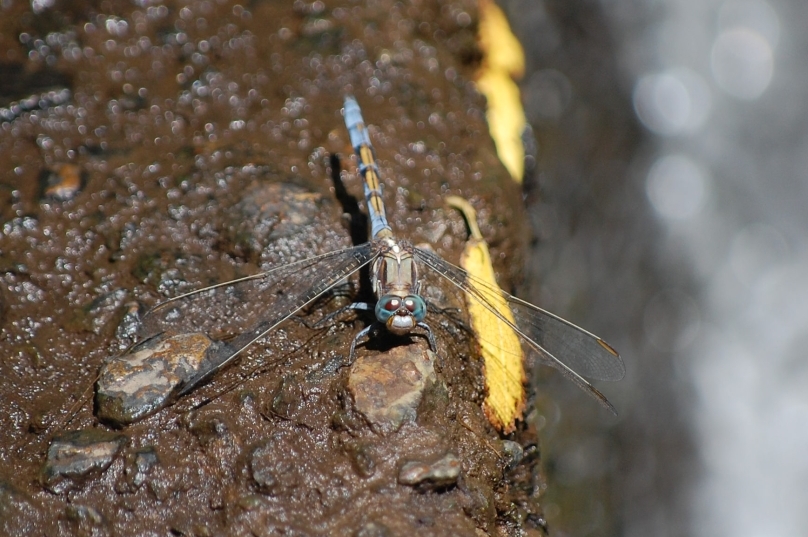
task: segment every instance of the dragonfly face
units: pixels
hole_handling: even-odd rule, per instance
[[[399,335],[404,335],[411,331],[415,326],[425,318],[427,309],[425,301],[419,295],[409,295],[402,297],[391,294],[383,296],[379,299],[375,308],[375,312],[377,320],[385,325],[388,330],[394,334]]]

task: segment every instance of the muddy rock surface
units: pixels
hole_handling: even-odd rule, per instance
[[[538,497],[542,488],[535,428],[529,418],[504,442],[482,413],[482,369],[462,317],[462,297],[435,278],[427,278],[425,296],[439,308],[426,317],[439,343],[434,355],[423,338],[377,337],[359,346],[353,365],[346,356],[354,336],[370,319],[349,313],[317,326],[317,321],[363,294],[366,284],[352,280],[251,346],[238,360],[179,397],[173,384],[132,413],[113,419],[95,410],[93,391],[105,374],[126,375],[101,366],[125,354],[139,337],[138,318],[145,309],[171,296],[367,240],[361,189],[340,110],[344,93],[356,94],[368,123],[385,185],[384,198],[394,232],[416,244],[426,243],[455,263],[465,240],[464,223],[441,199],[453,193],[473,200],[505,283],[520,264],[518,253],[523,241],[519,193],[498,161],[484,121],[484,103],[471,82],[477,59],[475,2],[237,2],[225,0],[156,3],[59,1],[4,4],[0,25],[0,72],[15,74],[0,84],[0,405],[0,535],[540,535],[546,531]],[[244,329],[235,318],[198,326],[203,336],[220,343]],[[273,304],[249,304],[260,312]]]

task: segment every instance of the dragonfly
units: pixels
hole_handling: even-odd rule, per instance
[[[426,337],[434,353],[437,346],[436,339],[426,320],[428,308],[422,294],[423,270],[431,270],[490,311],[518,335],[526,347],[538,355],[540,361],[555,368],[612,413],[617,413],[613,405],[586,379],[614,381],[624,377],[625,369],[618,352],[600,338],[560,317],[511,295],[452,264],[433,252],[396,237],[387,219],[382,197],[382,186],[373,146],[359,106],[354,96],[344,98],[344,119],[358,163],[357,169],[363,180],[365,198],[371,226],[370,240],[365,243],[285,264],[260,273],[202,288],[164,301],[147,312],[142,321],[146,332],[153,333],[185,327],[199,329],[198,320],[201,311],[205,325],[221,329],[232,324],[235,336],[218,349],[219,355],[211,360],[214,366],[206,378],[237,358],[250,346],[268,335],[280,325],[328,293],[347,278],[368,266],[372,291],[377,299],[375,305],[359,302],[349,305],[351,309],[373,311],[376,320],[356,334],[349,349],[349,362],[353,360],[357,345],[376,330],[386,330],[395,335],[419,334]],[[503,316],[488,298],[499,294],[513,313],[513,321]],[[201,376],[181,391],[186,392],[202,381]],[[242,332],[239,326],[251,326]]]

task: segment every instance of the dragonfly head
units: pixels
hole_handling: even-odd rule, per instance
[[[427,309],[425,301],[419,295],[409,295],[402,297],[395,295],[389,294],[381,297],[378,301],[375,310],[376,317],[378,321],[384,323],[387,329],[391,332],[397,335],[403,335],[408,333],[415,327],[416,323],[420,322],[425,318]]]

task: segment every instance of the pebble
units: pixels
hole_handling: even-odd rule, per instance
[[[116,338],[121,341],[133,342],[137,336],[138,330],[141,324],[141,305],[136,301],[130,301],[124,304],[125,311],[123,317],[118,325],[116,329]]]
[[[368,522],[354,533],[355,537],[389,537],[393,535],[389,528],[377,522]]]
[[[140,449],[136,452],[127,455],[124,470],[124,478],[126,486],[125,491],[131,492],[137,489],[147,481],[148,475],[159,462],[156,451],[153,447],[146,447]]]
[[[124,434],[108,432],[96,429],[66,432],[54,437],[49,447],[45,464],[42,473],[42,482],[47,489],[55,493],[61,493],[73,487],[77,482],[94,473],[99,473],[105,470],[111,463],[119,451],[126,443],[128,439]]]
[[[348,382],[348,389],[353,399],[355,409],[365,417],[375,431],[385,433],[393,432],[399,429],[403,423],[415,421],[417,409],[426,386],[435,380],[434,362],[435,356],[431,351],[425,350],[419,345],[400,345],[378,354],[360,356],[352,365]]]
[[[373,448],[370,445],[360,441],[356,441],[348,443],[343,446],[343,450],[351,462],[353,468],[360,477],[367,478],[373,476],[377,468],[376,459]]]
[[[178,334],[165,339],[148,340],[124,355],[113,357],[103,365],[96,386],[96,396],[97,418],[117,426],[130,424],[154,413],[170,403],[173,396],[197,383],[216,367],[216,356],[222,355],[223,344],[214,342],[203,333]]]
[[[271,440],[253,449],[250,458],[250,471],[253,479],[260,491],[271,496],[282,496],[290,494],[293,490],[299,487],[302,481],[301,472],[306,471],[299,465],[294,462],[294,453],[279,453],[277,449],[285,444],[280,440]]]
[[[524,449],[519,443],[509,440],[502,440],[502,446],[508,469],[512,469],[517,466],[524,456]]]
[[[92,525],[98,525],[103,522],[103,518],[97,510],[91,507],[80,505],[68,505],[65,510],[65,514],[68,519],[69,520],[82,523],[88,523]]]
[[[461,470],[461,462],[459,458],[452,453],[448,453],[437,461],[432,463],[428,463],[420,461],[411,461],[404,464],[398,474],[398,480],[400,484],[418,487],[424,489],[431,490],[444,488],[452,486],[456,484]]]

